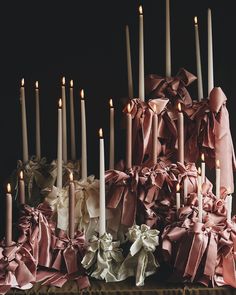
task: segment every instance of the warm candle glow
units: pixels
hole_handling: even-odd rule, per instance
[[[69,177],[70,181],[73,181],[73,172],[70,172]]]
[[[11,186],[9,182],[7,185],[7,192],[10,193],[11,193]]]
[[[72,89],[73,85],[73,80],[70,80],[70,86]]]
[[[102,138],[103,136],[103,131],[101,127],[99,130],[99,137]]]
[[[59,108],[62,108],[62,99],[59,99],[59,103],[57,104],[59,104]]]
[[[36,89],[38,89],[39,85],[38,81],[36,81],[35,84]]]
[[[178,183],[177,182],[176,188],[176,192],[179,192],[180,188],[180,184]]]
[[[197,25],[198,24],[198,20],[196,15],[194,18],[194,24]]]
[[[63,77],[62,80],[62,84],[64,87],[65,83],[65,77]]]
[[[142,15],[143,13],[143,9],[141,5],[139,7],[139,14]]]
[[[220,160],[216,160],[216,168],[219,169],[220,167]]]
[[[24,78],[22,78],[21,81],[21,85],[23,88],[24,84]]]
[[[84,99],[84,90],[82,89],[80,93],[81,99]]]
[[[178,103],[177,107],[179,112],[181,112],[182,111],[181,104],[182,103]]]
[[[204,163],[205,161],[205,157],[203,152],[201,155],[201,159]]]
[[[23,171],[20,171],[20,179],[23,180]]]
[[[110,107],[113,108],[113,100],[111,99],[110,98],[109,103]]]
[[[129,114],[131,111],[131,105],[130,102],[127,106],[127,110]]]
[[[198,167],[198,175],[201,175],[201,169],[202,168]]]

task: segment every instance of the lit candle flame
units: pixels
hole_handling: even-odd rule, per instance
[[[70,80],[70,86],[72,89],[73,85],[73,80]]]
[[[220,167],[220,160],[216,160],[216,168],[219,169]]]
[[[113,108],[113,100],[111,99],[110,98],[109,103],[110,107]]]
[[[24,78],[22,78],[21,81],[21,85],[23,88],[24,84]]]
[[[127,110],[129,114],[131,111],[131,105],[130,102],[127,106]]]
[[[99,130],[99,137],[102,138],[103,136],[103,131],[101,127]]]
[[[20,179],[23,180],[23,171],[20,171]]]
[[[203,152],[201,155],[201,159],[204,163],[205,160],[205,157]]]
[[[70,172],[69,179],[70,177],[70,181],[73,181],[73,172]]]
[[[62,108],[62,99],[59,99],[59,108]]]
[[[141,4],[139,7],[139,14],[142,15],[143,13],[143,9]]]
[[[63,77],[62,80],[62,84],[64,87],[65,83],[65,77]]]
[[[11,193],[11,186],[9,182],[7,185],[7,192],[10,193]]]
[[[196,15],[194,18],[194,24],[197,25],[198,24],[198,20]]]
[[[181,103],[178,103],[177,107],[179,112],[181,112],[182,108],[181,107]]]
[[[38,81],[36,81],[35,84],[36,89],[38,89],[39,85]]]
[[[177,182],[176,188],[176,192],[179,192],[180,188],[180,184],[178,183]]]
[[[81,99],[84,99],[84,90],[82,89],[80,93]]]
[[[202,168],[198,167],[198,174],[201,175],[201,169]]]
[[[155,104],[153,106],[153,111],[156,113],[157,108]]]

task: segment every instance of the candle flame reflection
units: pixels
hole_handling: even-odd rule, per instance
[[[139,7],[139,14],[142,15],[143,13],[143,9],[141,4]]]
[[[216,162],[216,168],[219,169],[220,167],[220,160],[217,159]]]
[[[82,89],[80,93],[81,99],[84,99],[84,90]]]
[[[181,112],[182,108],[181,107],[181,103],[178,103],[177,107],[179,112]]]
[[[203,152],[201,155],[201,159],[204,163],[205,160],[205,157]]]
[[[24,78],[22,78],[21,81],[21,85],[23,88],[24,84]]]
[[[62,99],[59,99],[59,108],[62,108]]]
[[[198,24],[198,20],[196,15],[194,18],[194,24],[197,25]]]
[[[9,182],[7,185],[7,192],[10,193],[11,193],[11,186]]]
[[[99,130],[99,137],[102,138],[103,136],[103,131],[101,127]]]
[[[180,184],[178,183],[177,182],[176,188],[176,192],[179,192],[180,188]]]
[[[73,80],[70,80],[70,86],[72,89],[73,85]]]
[[[111,99],[110,98],[109,103],[110,107],[113,108],[113,100]]]
[[[72,180],[73,182],[73,172],[71,172],[69,176],[71,182]]]
[[[20,179],[23,180],[23,171],[20,171]]]

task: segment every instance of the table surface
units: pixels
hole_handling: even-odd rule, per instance
[[[156,294],[165,295],[209,295],[236,295],[236,289],[224,286],[225,287],[220,287],[208,288],[200,285],[192,284],[177,284],[162,282],[159,281],[157,277],[154,275],[145,279],[145,286],[139,287],[135,287],[135,278],[130,278],[122,282],[108,283],[91,278],[90,280],[91,286],[88,290],[79,291],[77,284],[73,281],[69,281],[61,288],[47,286],[43,286],[39,283],[35,284],[33,288],[29,290],[24,291],[16,289],[12,289],[6,294],[25,294],[29,295],[41,294],[39,295],[48,294],[61,294],[65,295],[70,294],[92,294],[90,295],[102,294],[107,295],[107,294],[138,295],[152,295]]]

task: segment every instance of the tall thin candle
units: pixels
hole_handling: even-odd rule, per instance
[[[21,80],[20,95],[21,108],[22,120],[22,135],[23,153],[23,161],[25,164],[28,160],[29,155],[28,150],[28,141],[27,124],[26,108],[25,101],[25,92],[24,83],[24,79]]]
[[[197,79],[198,95],[198,100],[200,101],[203,97],[203,88],[202,77],[201,62],[200,45],[199,36],[198,21],[196,16],[194,17],[195,35],[195,40],[196,58],[197,75]]]
[[[184,163],[184,118],[180,103],[178,103],[178,136],[178,161],[182,163]]]
[[[81,141],[82,145],[81,151],[82,149],[81,163],[82,167],[81,168],[82,172],[81,173],[81,177],[82,179],[86,179],[87,177],[87,144],[86,125],[86,117],[85,104],[84,95],[84,91],[82,88],[81,93],[81,132],[82,137]]]
[[[109,162],[109,169],[114,169],[114,113],[113,100],[111,99],[109,100],[110,110],[110,145]]]
[[[24,175],[22,170],[21,172],[20,170],[18,183],[19,187],[19,203],[21,204],[25,204],[25,188]]]
[[[166,0],[166,77],[171,77],[171,47],[170,30],[170,0]]]
[[[61,88],[62,92],[62,127],[63,135],[62,139],[63,141],[63,147],[62,151],[63,155],[63,160],[66,165],[67,161],[67,117],[66,102],[66,98],[65,81],[65,77],[63,77],[62,80],[62,84]]]
[[[211,9],[208,9],[208,93],[209,95],[214,86],[214,78],[213,61],[213,46],[212,29],[212,18]]]
[[[202,190],[201,173],[201,169],[199,166],[198,170],[197,185],[197,189],[198,205],[198,220],[201,224],[203,220],[203,212],[202,195]]]
[[[59,100],[58,115],[58,138],[57,155],[57,186],[58,188],[62,188],[62,99]]]
[[[139,96],[140,100],[144,101],[145,99],[144,78],[144,41],[143,22],[143,11],[142,6],[139,6]]]
[[[40,111],[39,94],[39,85],[38,81],[36,81],[35,86],[35,98],[36,116],[36,155],[39,160],[41,157],[41,146],[40,123]]]
[[[130,111],[131,113],[131,107],[130,102],[127,106],[127,111],[128,111],[126,115],[127,116],[126,119],[126,168],[129,169],[132,167],[132,117]]]
[[[228,194],[226,199],[227,215],[227,222],[229,223],[231,222],[232,208],[232,194]]]
[[[156,105],[154,105],[153,107],[154,115],[153,113],[152,130],[153,139],[152,156],[152,162],[154,166],[157,162],[157,150],[158,134],[158,117],[156,111]]]
[[[176,207],[177,213],[180,208],[180,190],[179,192],[180,188],[180,184],[178,183],[177,182],[176,189]]]
[[[128,85],[128,94],[129,98],[133,99],[133,84],[132,69],[131,54],[130,39],[129,28],[127,24],[125,29],[126,33],[126,47],[127,63],[127,67]]]
[[[72,240],[74,238],[75,228],[75,211],[74,213],[75,207],[75,185],[73,179],[73,173],[70,173],[69,179],[70,177],[69,190],[69,236]]]
[[[100,147],[100,154],[99,177],[99,204],[100,208],[99,221],[99,236],[101,237],[106,231],[106,217],[105,210],[106,206],[105,201],[105,168],[104,149],[104,144],[103,133],[102,129],[99,129]]]
[[[220,173],[221,175],[220,171],[221,173],[220,168],[220,162],[217,158],[215,165],[216,163],[216,196],[219,200],[220,196],[220,176],[221,178]]]
[[[75,124],[74,107],[74,102],[73,85],[73,80],[71,80],[70,83],[70,122],[71,140],[71,158],[74,162],[76,159],[76,151],[75,134]]]
[[[205,183],[205,156],[203,152],[201,155],[201,172],[202,180],[202,184]]]
[[[6,202],[6,213],[5,230],[5,246],[9,247],[12,243],[12,201],[11,186],[9,182],[7,185]]]

